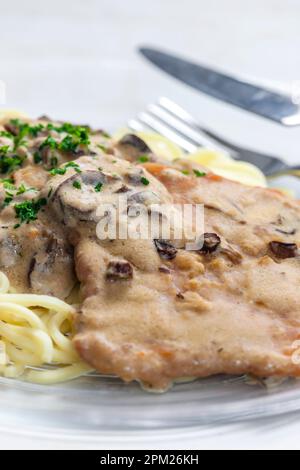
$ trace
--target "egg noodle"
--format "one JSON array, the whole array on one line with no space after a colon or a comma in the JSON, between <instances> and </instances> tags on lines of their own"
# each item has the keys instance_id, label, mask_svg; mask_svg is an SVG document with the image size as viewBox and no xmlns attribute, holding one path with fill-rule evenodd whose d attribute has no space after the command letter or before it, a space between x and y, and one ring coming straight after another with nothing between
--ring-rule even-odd
<instances>
[{"instance_id":1,"label":"egg noodle","mask_svg":"<svg viewBox=\"0 0 300 470\"><path fill-rule=\"evenodd\" d=\"M73 379L91 371L90 367L79 358L72 343L73 325L73 317L76 310L75 307L57 298L45 295L23 294L13 292L8 279L4 273L0 272L0 375L11 378L21 377L27 381L42 384L52 384ZM154 153L171 161L183 157L189 159L207 167L217 174L249 185L266 186L266 179L259 169L247 162L236 162L229 156L223 153L201 148L193 154L187 155L182 152L180 148L162 136L152 133L136 132L138 136L145 140ZM27 119L26 115L16 111L0 110L0 122L12 118ZM119 137L126 132L121 131L115 138Z\"/></svg>"}]
</instances>

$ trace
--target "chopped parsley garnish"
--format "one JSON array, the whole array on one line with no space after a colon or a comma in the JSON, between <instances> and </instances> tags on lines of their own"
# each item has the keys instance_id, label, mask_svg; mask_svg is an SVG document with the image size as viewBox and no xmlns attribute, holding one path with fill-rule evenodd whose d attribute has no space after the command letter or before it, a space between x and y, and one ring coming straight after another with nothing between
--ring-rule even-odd
<instances>
[{"instance_id":1,"label":"chopped parsley garnish","mask_svg":"<svg viewBox=\"0 0 300 470\"><path fill-rule=\"evenodd\" d=\"M73 182L73 187L77 189L81 189L81 185L80 181L77 181L77 180Z\"/></svg>"},{"instance_id":2,"label":"chopped parsley garnish","mask_svg":"<svg viewBox=\"0 0 300 470\"><path fill-rule=\"evenodd\" d=\"M4 183L2 184L8 183L12 185L13 185L14 182L12 178L3 178L5 179L0 179L0 183Z\"/></svg>"},{"instance_id":3,"label":"chopped parsley garnish","mask_svg":"<svg viewBox=\"0 0 300 470\"><path fill-rule=\"evenodd\" d=\"M102 188L103 184L104 183L99 182L95 185L94 190L95 188L95 192L100 192Z\"/></svg>"},{"instance_id":4,"label":"chopped parsley garnish","mask_svg":"<svg viewBox=\"0 0 300 470\"><path fill-rule=\"evenodd\" d=\"M143 177L141 177L141 183L145 185L149 185L150 183L150 182L147 178Z\"/></svg>"},{"instance_id":5,"label":"chopped parsley garnish","mask_svg":"<svg viewBox=\"0 0 300 470\"><path fill-rule=\"evenodd\" d=\"M66 168L54 168L50 170L50 174L51 176L60 175L64 175L66 172Z\"/></svg>"},{"instance_id":6,"label":"chopped parsley garnish","mask_svg":"<svg viewBox=\"0 0 300 470\"><path fill-rule=\"evenodd\" d=\"M44 198L42 198L35 201L26 201L16 204L15 203L14 210L15 208L16 217L20 219L20 223L28 223L37 219L37 216L39 211L43 206L47 204L47 200Z\"/></svg>"},{"instance_id":7,"label":"chopped parsley garnish","mask_svg":"<svg viewBox=\"0 0 300 470\"><path fill-rule=\"evenodd\" d=\"M149 161L149 157L146 155L142 155L138 158L138 162L143 163L147 162Z\"/></svg>"},{"instance_id":8,"label":"chopped parsley garnish","mask_svg":"<svg viewBox=\"0 0 300 470\"><path fill-rule=\"evenodd\" d=\"M37 164L41 163L42 162L42 158L40 153L41 152L37 151L34 153L33 160L34 158L34 163Z\"/></svg>"},{"instance_id":9,"label":"chopped parsley garnish","mask_svg":"<svg viewBox=\"0 0 300 470\"><path fill-rule=\"evenodd\" d=\"M59 133L68 133L68 140L63 139L61 143L61 150L70 151L75 151L78 145L90 145L89 132L89 127L79 126L73 125L69 123L65 123L60 126L56 126L50 123L46 126L48 130L53 130Z\"/></svg>"},{"instance_id":10,"label":"chopped parsley garnish","mask_svg":"<svg viewBox=\"0 0 300 470\"><path fill-rule=\"evenodd\" d=\"M0 137L5 137L12 138L14 137L13 134L7 131L0 131Z\"/></svg>"},{"instance_id":11,"label":"chopped parsley garnish","mask_svg":"<svg viewBox=\"0 0 300 470\"><path fill-rule=\"evenodd\" d=\"M193 169L193 171L196 177L202 177L206 176L206 173L204 172L202 172L196 169Z\"/></svg>"},{"instance_id":12,"label":"chopped parsley garnish","mask_svg":"<svg viewBox=\"0 0 300 470\"><path fill-rule=\"evenodd\" d=\"M8 191L6 191L5 194L6 196L3 203L3 207L7 207L12 201L14 197L14 194Z\"/></svg>"},{"instance_id":13,"label":"chopped parsley garnish","mask_svg":"<svg viewBox=\"0 0 300 470\"><path fill-rule=\"evenodd\" d=\"M56 149L58 148L58 144L56 140L52 137L50 136L49 135L39 147L39 150L41 150L46 147L48 147L52 149Z\"/></svg>"},{"instance_id":14,"label":"chopped parsley garnish","mask_svg":"<svg viewBox=\"0 0 300 470\"><path fill-rule=\"evenodd\" d=\"M3 186L6 190L13 191L16 189L13 183L11 181L13 180L3 180Z\"/></svg>"},{"instance_id":15,"label":"chopped parsley garnish","mask_svg":"<svg viewBox=\"0 0 300 470\"><path fill-rule=\"evenodd\" d=\"M3 186L6 191L5 192L6 197L5 197L3 206L5 207L10 204L15 196L18 196L28 191L36 191L36 189L34 188L26 188L24 184L22 184L17 188L16 189L15 185L10 182L6 181L4 181Z\"/></svg>"},{"instance_id":16,"label":"chopped parsley garnish","mask_svg":"<svg viewBox=\"0 0 300 470\"><path fill-rule=\"evenodd\" d=\"M4 146L0 147L0 173L10 173L13 171L23 163L24 159L17 155L10 155L8 154L9 150L9 146Z\"/></svg>"},{"instance_id":17,"label":"chopped parsley garnish","mask_svg":"<svg viewBox=\"0 0 300 470\"><path fill-rule=\"evenodd\" d=\"M78 144L78 141L74 139L71 135L67 135L61 142L59 145L59 150L66 152L70 152L72 153L76 152Z\"/></svg>"},{"instance_id":18,"label":"chopped parsley garnish","mask_svg":"<svg viewBox=\"0 0 300 470\"><path fill-rule=\"evenodd\" d=\"M64 165L64 167L58 168L53 168L50 170L50 174L53 176L58 175L64 175L66 172L68 168L73 168L77 173L81 173L81 171L80 166L76 163L72 161Z\"/></svg>"},{"instance_id":19,"label":"chopped parsley garnish","mask_svg":"<svg viewBox=\"0 0 300 470\"><path fill-rule=\"evenodd\" d=\"M33 126L27 123L22 122L18 119L11 119L10 124L16 128L17 134L14 138L14 141L15 149L21 145L24 145L24 139L26 136L37 137L37 136L44 128L45 127L41 124L33 125Z\"/></svg>"},{"instance_id":20,"label":"chopped parsley garnish","mask_svg":"<svg viewBox=\"0 0 300 470\"><path fill-rule=\"evenodd\" d=\"M8 152L10 147L11 146L7 145L5 146L1 146L0 149L0 155L7 155Z\"/></svg>"},{"instance_id":21,"label":"chopped parsley garnish","mask_svg":"<svg viewBox=\"0 0 300 470\"><path fill-rule=\"evenodd\" d=\"M182 174L187 175L189 175L190 174L188 170L182 170Z\"/></svg>"},{"instance_id":22,"label":"chopped parsley garnish","mask_svg":"<svg viewBox=\"0 0 300 470\"><path fill-rule=\"evenodd\" d=\"M65 168L73 168L77 173L81 173L81 171L80 166L75 162L72 161L68 162L65 166Z\"/></svg>"},{"instance_id":23,"label":"chopped parsley garnish","mask_svg":"<svg viewBox=\"0 0 300 470\"><path fill-rule=\"evenodd\" d=\"M28 188L28 189L23 185L25 184L21 184L18 189L16 195L20 195L26 192L26 191L33 190L33 188Z\"/></svg>"}]
</instances>

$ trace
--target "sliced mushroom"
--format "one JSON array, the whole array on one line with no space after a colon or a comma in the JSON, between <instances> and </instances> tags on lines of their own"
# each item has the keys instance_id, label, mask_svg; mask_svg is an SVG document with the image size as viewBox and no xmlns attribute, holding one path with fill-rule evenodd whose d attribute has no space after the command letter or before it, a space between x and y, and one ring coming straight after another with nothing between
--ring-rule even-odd
<instances>
[{"instance_id":1,"label":"sliced mushroom","mask_svg":"<svg viewBox=\"0 0 300 470\"><path fill-rule=\"evenodd\" d=\"M152 205L160 203L160 199L158 195L154 192L149 190L144 190L146 191L142 191L136 192L132 194L128 197L128 204L134 203L143 204L146 206Z\"/></svg>"},{"instance_id":2,"label":"sliced mushroom","mask_svg":"<svg viewBox=\"0 0 300 470\"><path fill-rule=\"evenodd\" d=\"M146 154L150 161L155 160L155 158L151 150L148 146L142 139L137 136L133 134L126 134L115 146L114 151L121 154L121 157L131 162L135 162L139 161L140 157Z\"/></svg>"},{"instance_id":3,"label":"sliced mushroom","mask_svg":"<svg viewBox=\"0 0 300 470\"><path fill-rule=\"evenodd\" d=\"M149 147L142 139L137 136L133 134L126 134L119 142L120 145L127 145L132 147L140 152L145 153L149 153L152 151Z\"/></svg>"},{"instance_id":4,"label":"sliced mushroom","mask_svg":"<svg viewBox=\"0 0 300 470\"><path fill-rule=\"evenodd\" d=\"M295 228L293 229L288 230L284 230L276 228L275 231L277 231L277 232L285 235L289 235L291 236L296 234L297 230Z\"/></svg>"},{"instance_id":5,"label":"sliced mushroom","mask_svg":"<svg viewBox=\"0 0 300 470\"><path fill-rule=\"evenodd\" d=\"M108 281L112 281L127 280L132 279L133 275L133 269L131 265L128 261L122 260L118 261L113 261L109 262L106 272L106 278Z\"/></svg>"},{"instance_id":6,"label":"sliced mushroom","mask_svg":"<svg viewBox=\"0 0 300 470\"><path fill-rule=\"evenodd\" d=\"M52 200L56 210L60 215L66 225L72 226L79 221L95 221L95 212L98 206L98 194L95 190L96 185L100 183L103 185L108 182L109 178L103 172L91 170L89 170L75 174L61 182L52 195ZM74 186L75 181L79 183L79 187Z\"/></svg>"},{"instance_id":7,"label":"sliced mushroom","mask_svg":"<svg viewBox=\"0 0 300 470\"><path fill-rule=\"evenodd\" d=\"M4 124L4 127L6 131L14 135L14 136L18 135L19 129L18 131L18 127L11 122Z\"/></svg>"},{"instance_id":8,"label":"sliced mushroom","mask_svg":"<svg viewBox=\"0 0 300 470\"><path fill-rule=\"evenodd\" d=\"M0 268L8 268L12 266L18 262L22 249L20 244L16 237L7 234L3 234L3 238L0 242Z\"/></svg>"},{"instance_id":9,"label":"sliced mushroom","mask_svg":"<svg viewBox=\"0 0 300 470\"><path fill-rule=\"evenodd\" d=\"M269 247L272 253L278 258L284 259L289 258L296 257L298 252L298 248L296 244L294 243L287 243L275 241L273 241L269 243Z\"/></svg>"},{"instance_id":10,"label":"sliced mushroom","mask_svg":"<svg viewBox=\"0 0 300 470\"><path fill-rule=\"evenodd\" d=\"M75 278L73 260L73 251L71 247L62 240L57 238L53 235L49 240L46 246L38 251L31 260L29 267L28 276L29 285L33 290L36 293L52 295L62 298L66 298L71 291L75 283Z\"/></svg>"},{"instance_id":11,"label":"sliced mushroom","mask_svg":"<svg viewBox=\"0 0 300 470\"><path fill-rule=\"evenodd\" d=\"M167 266L163 266L163 265L159 267L159 272L166 274L170 274L171 272L171 271Z\"/></svg>"},{"instance_id":12,"label":"sliced mushroom","mask_svg":"<svg viewBox=\"0 0 300 470\"><path fill-rule=\"evenodd\" d=\"M173 244L167 240L159 239L155 239L154 242L158 253L161 258L167 260L171 260L175 258L177 253L177 250Z\"/></svg>"},{"instance_id":13,"label":"sliced mushroom","mask_svg":"<svg viewBox=\"0 0 300 470\"><path fill-rule=\"evenodd\" d=\"M219 236L215 233L204 233L203 238L203 245L201 249L200 248L200 252L205 254L212 253L217 250L221 242L221 240Z\"/></svg>"},{"instance_id":14,"label":"sliced mushroom","mask_svg":"<svg viewBox=\"0 0 300 470\"><path fill-rule=\"evenodd\" d=\"M144 176L144 172L142 168L134 168L127 173L128 182L133 185L141 185L142 183L142 177Z\"/></svg>"},{"instance_id":15,"label":"sliced mushroom","mask_svg":"<svg viewBox=\"0 0 300 470\"><path fill-rule=\"evenodd\" d=\"M131 189L127 186L123 184L122 183L121 187L118 188L115 192L116 194L120 194L129 192L130 190Z\"/></svg>"}]
</instances>

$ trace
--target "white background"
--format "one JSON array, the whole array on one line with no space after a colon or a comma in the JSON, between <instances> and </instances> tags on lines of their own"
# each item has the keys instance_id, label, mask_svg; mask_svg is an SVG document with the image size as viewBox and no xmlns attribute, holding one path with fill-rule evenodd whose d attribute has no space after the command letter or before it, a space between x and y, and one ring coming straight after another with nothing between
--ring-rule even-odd
<instances>
[{"instance_id":1,"label":"white background","mask_svg":"<svg viewBox=\"0 0 300 470\"><path fill-rule=\"evenodd\" d=\"M300 128L286 129L205 97L162 74L145 62L136 52L137 46L143 44L154 45L180 53L198 61L262 82L271 83L283 89L290 89L293 81L300 81L300 0L294 0L97 0L53 0L46 2L35 0L0 0L0 79L6 83L7 97L6 107L20 108L34 116L45 113L53 117L93 124L111 130L123 125L149 102L161 95L166 95L193 112L197 118L213 129L238 142L263 150L276 153L291 162L299 162ZM276 447L300 446L297 439L300 432L300 421L296 415L257 424L247 424L205 432L201 429L185 435L139 436L139 446L164 447ZM50 443L44 440L40 444L35 440L2 435L0 441L0 446L6 447L27 446L47 446L64 447L72 444L65 442ZM103 438L103 447L135 446L130 435L114 440L109 437Z\"/></svg>"}]
</instances>

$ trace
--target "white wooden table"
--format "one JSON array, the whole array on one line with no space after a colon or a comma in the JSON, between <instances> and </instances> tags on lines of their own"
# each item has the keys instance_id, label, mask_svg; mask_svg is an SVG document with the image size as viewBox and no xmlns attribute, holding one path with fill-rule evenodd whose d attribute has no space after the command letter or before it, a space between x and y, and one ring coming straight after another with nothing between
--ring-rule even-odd
<instances>
[{"instance_id":1,"label":"white wooden table","mask_svg":"<svg viewBox=\"0 0 300 470\"><path fill-rule=\"evenodd\" d=\"M7 107L20 108L34 116L46 113L54 117L94 124L112 130L124 125L126 120L160 95L166 95L191 111L208 126L240 143L279 154L291 162L300 162L300 128L287 129L237 110L201 95L158 72L137 55L136 48L139 44L150 44L172 50L213 66L261 81L270 82L282 88L289 89L293 81L300 81L300 0L253 0L249 1L231 0L152 0L148 2L135 0L53 0L46 2L35 0L0 0L0 80L5 81L7 90ZM216 430L198 430L184 435L139 436L138 445L152 447L237 447L287 447L291 445L299 447L297 436L300 431L300 418L294 415L292 421L290 417L262 422L255 426L242 424ZM20 436L1 436L0 447L35 446L33 442ZM103 439L103 447L132 446L132 437L123 437L113 442L109 437ZM60 447L71 446L68 442L44 442L39 445Z\"/></svg>"}]
</instances>

